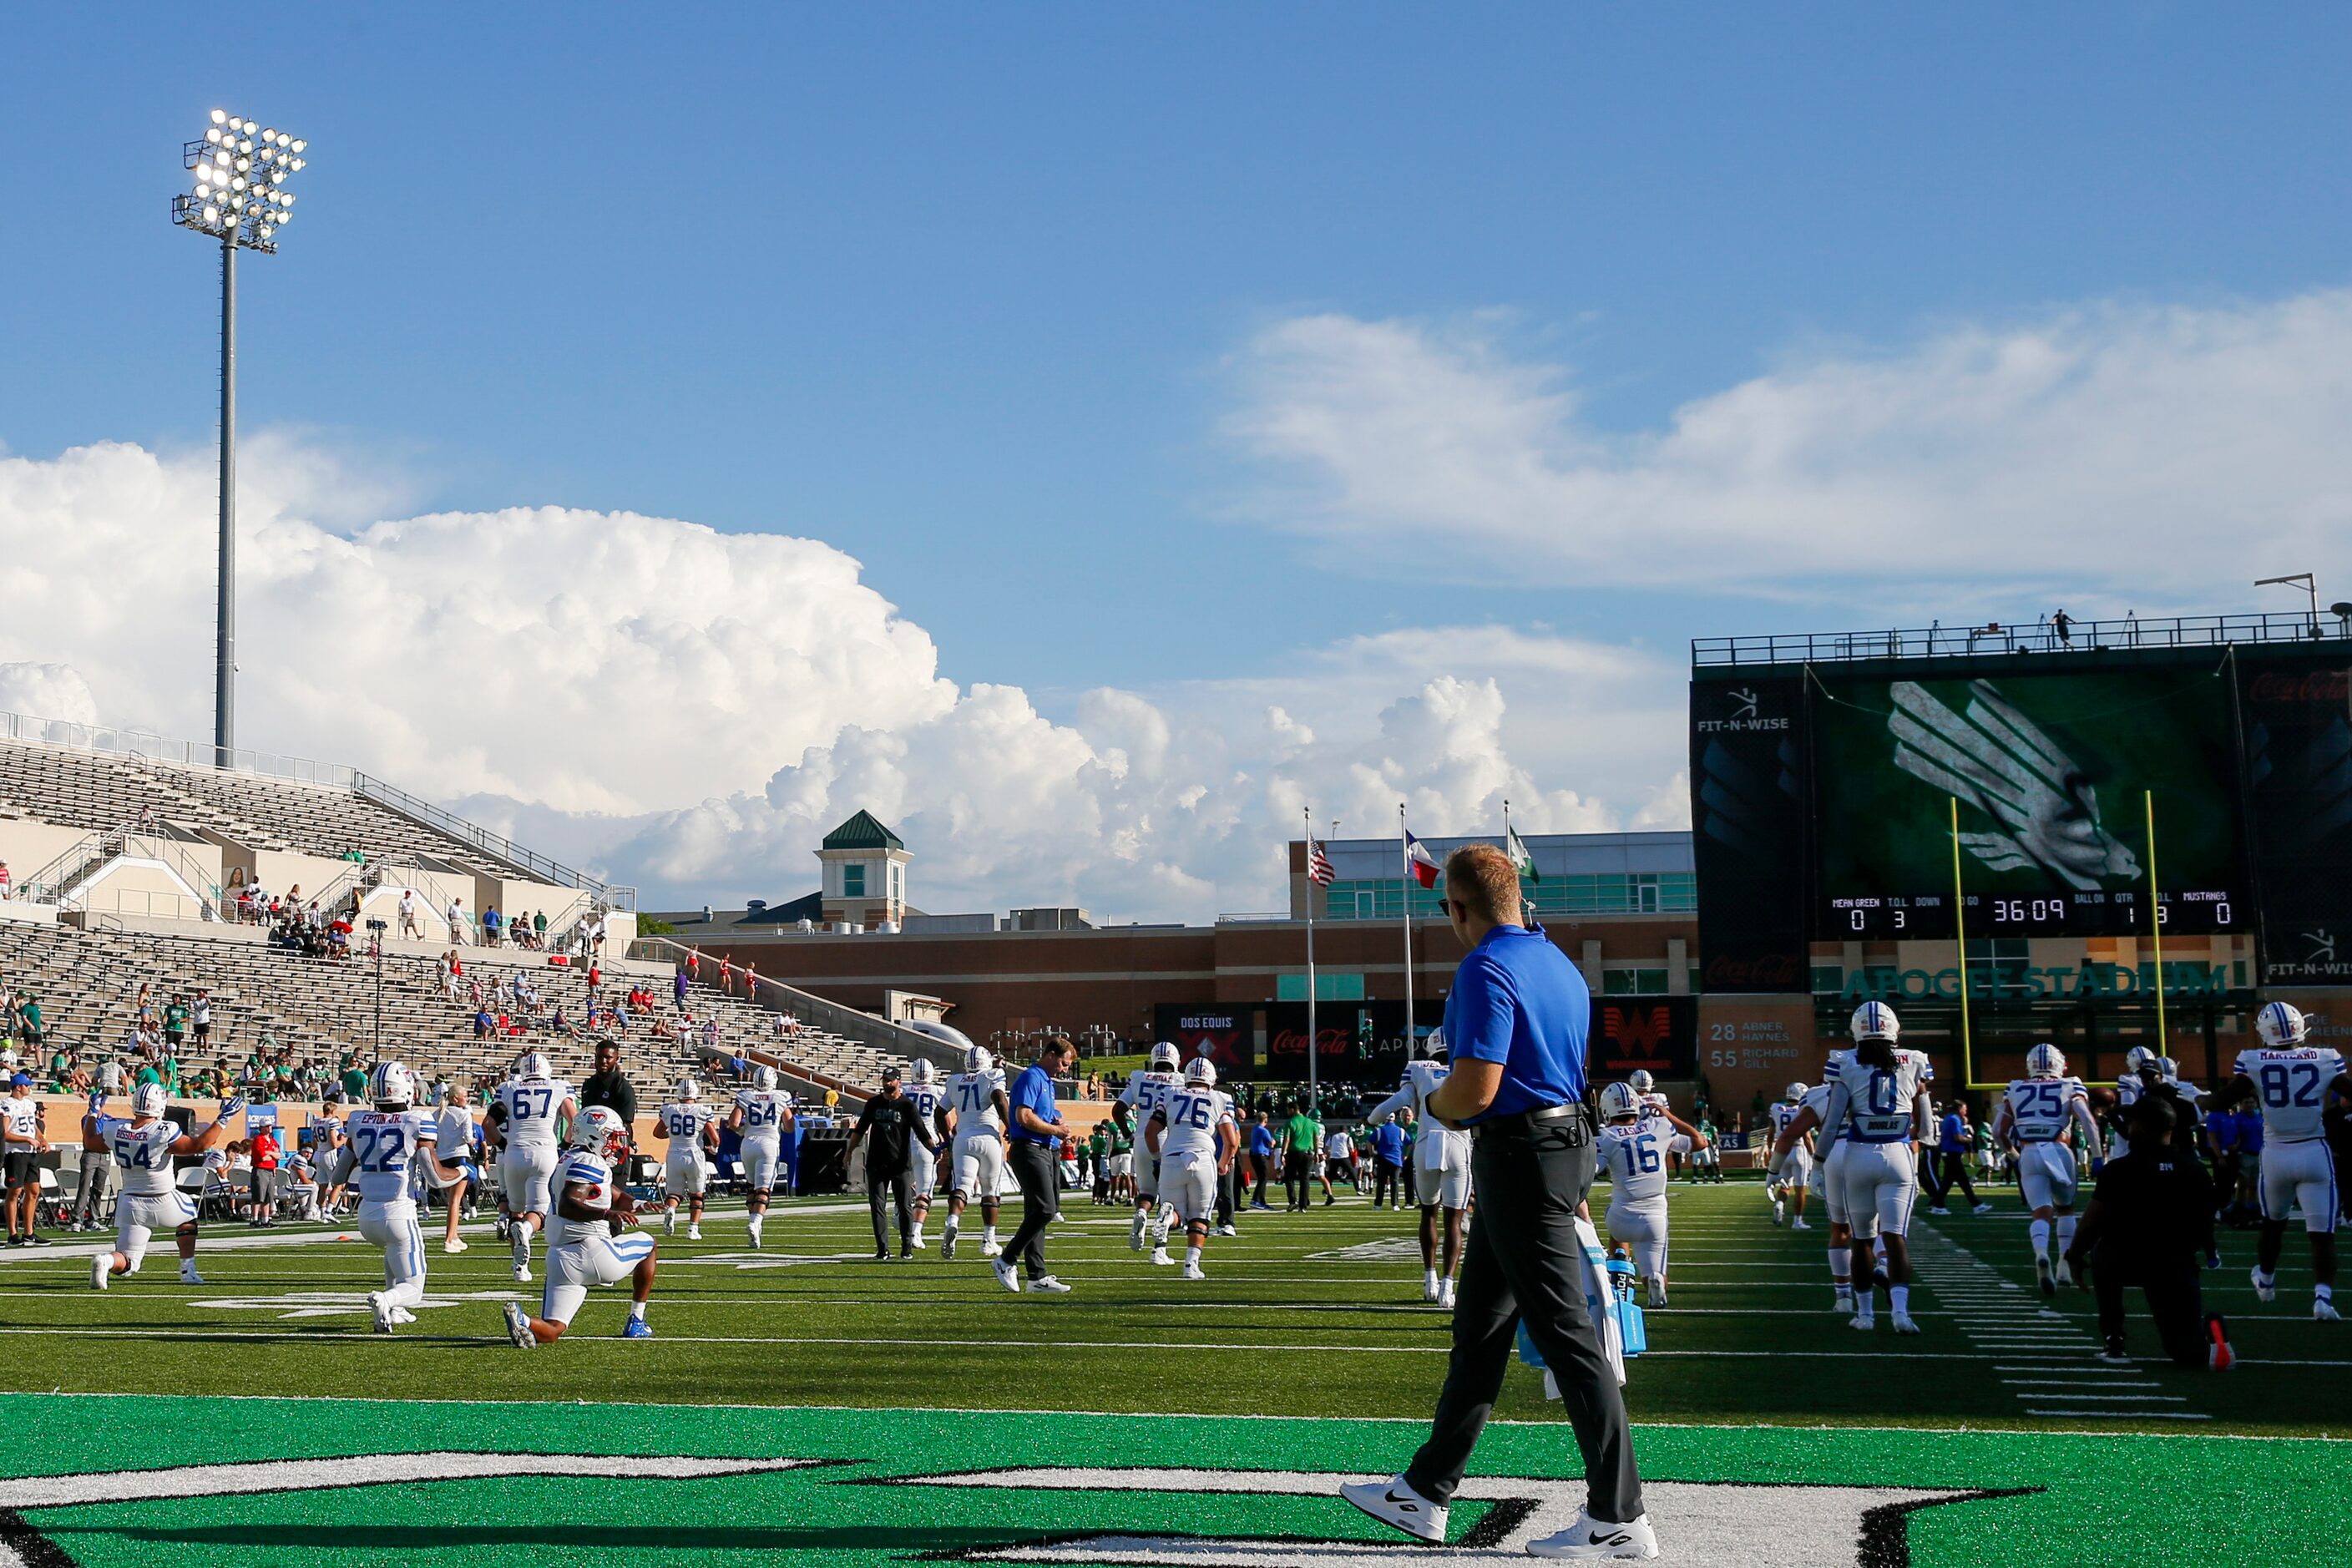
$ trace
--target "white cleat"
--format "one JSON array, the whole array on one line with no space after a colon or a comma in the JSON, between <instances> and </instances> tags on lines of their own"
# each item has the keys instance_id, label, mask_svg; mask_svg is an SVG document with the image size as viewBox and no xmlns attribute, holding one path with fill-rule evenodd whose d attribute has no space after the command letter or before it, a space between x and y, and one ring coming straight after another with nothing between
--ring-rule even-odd
<instances>
[{"instance_id":1,"label":"white cleat","mask_svg":"<svg viewBox=\"0 0 2352 1568\"><path fill-rule=\"evenodd\" d=\"M2275 1278L2266 1278L2259 1266L2250 1271L2250 1278L2257 1300L2263 1303L2270 1303L2276 1300Z\"/></svg>"},{"instance_id":2,"label":"white cleat","mask_svg":"<svg viewBox=\"0 0 2352 1568\"><path fill-rule=\"evenodd\" d=\"M1426 1302L1435 1302L1440 1297L1440 1286L1438 1275L1434 1269L1429 1269L1424 1272L1423 1300Z\"/></svg>"},{"instance_id":3,"label":"white cleat","mask_svg":"<svg viewBox=\"0 0 2352 1568\"><path fill-rule=\"evenodd\" d=\"M201 1275L192 1264L184 1264L181 1268L179 1273L180 1281L184 1284L199 1285L205 1282Z\"/></svg>"},{"instance_id":4,"label":"white cleat","mask_svg":"<svg viewBox=\"0 0 2352 1568\"><path fill-rule=\"evenodd\" d=\"M674 1236L676 1232L677 1219L675 1209L673 1208L665 1211L665 1234Z\"/></svg>"},{"instance_id":5,"label":"white cleat","mask_svg":"<svg viewBox=\"0 0 2352 1568\"><path fill-rule=\"evenodd\" d=\"M1855 1297L1850 1289L1842 1289L1837 1291L1833 1301L1832 1311L1845 1315L1852 1315L1856 1310L1857 1304Z\"/></svg>"},{"instance_id":6,"label":"white cleat","mask_svg":"<svg viewBox=\"0 0 2352 1568\"><path fill-rule=\"evenodd\" d=\"M2063 1255L2053 1258L2052 1264L2053 1274L2056 1284L2061 1287L2072 1286L2074 1281L2070 1266Z\"/></svg>"},{"instance_id":7,"label":"white cleat","mask_svg":"<svg viewBox=\"0 0 2352 1568\"><path fill-rule=\"evenodd\" d=\"M1387 1481L1342 1484L1340 1496L1368 1515L1426 1543L1442 1543L1445 1538L1448 1510L1444 1505L1432 1503L1413 1489L1402 1474Z\"/></svg>"},{"instance_id":8,"label":"white cleat","mask_svg":"<svg viewBox=\"0 0 2352 1568\"><path fill-rule=\"evenodd\" d=\"M529 1318L520 1304L511 1301L499 1304L503 1322L510 1342L518 1349L528 1350L536 1348L537 1342L530 1328Z\"/></svg>"},{"instance_id":9,"label":"white cleat","mask_svg":"<svg viewBox=\"0 0 2352 1568\"><path fill-rule=\"evenodd\" d=\"M1595 1521L1587 1510L1581 1510L1576 1523L1565 1531L1528 1542L1526 1549L1529 1554L1540 1557L1579 1560L1654 1559L1660 1555L1656 1538L1644 1515L1624 1524Z\"/></svg>"},{"instance_id":10,"label":"white cleat","mask_svg":"<svg viewBox=\"0 0 2352 1568\"><path fill-rule=\"evenodd\" d=\"M394 1321L391 1310L384 1300L382 1292L369 1292L366 1297L366 1302L372 1316L374 1332L388 1334L393 1331Z\"/></svg>"},{"instance_id":11,"label":"white cleat","mask_svg":"<svg viewBox=\"0 0 2352 1568\"><path fill-rule=\"evenodd\" d=\"M1000 1284L1006 1289L1014 1293L1020 1293L1022 1286L1018 1274L1013 1267L1000 1260L992 1264L993 1271Z\"/></svg>"},{"instance_id":12,"label":"white cleat","mask_svg":"<svg viewBox=\"0 0 2352 1568\"><path fill-rule=\"evenodd\" d=\"M1785 1201L1776 1194L1772 1200L1773 1224L1777 1226L1783 1225L1787 1216Z\"/></svg>"},{"instance_id":13,"label":"white cleat","mask_svg":"<svg viewBox=\"0 0 2352 1568\"><path fill-rule=\"evenodd\" d=\"M1144 1237L1149 1216L1147 1211L1138 1210L1130 1227L1129 1243L1131 1251L1144 1251Z\"/></svg>"},{"instance_id":14,"label":"white cleat","mask_svg":"<svg viewBox=\"0 0 2352 1568\"><path fill-rule=\"evenodd\" d=\"M1874 1331L1874 1318L1872 1314L1858 1313L1849 1320L1848 1327L1860 1331Z\"/></svg>"},{"instance_id":15,"label":"white cleat","mask_svg":"<svg viewBox=\"0 0 2352 1568\"><path fill-rule=\"evenodd\" d=\"M1150 1263L1155 1266L1171 1266L1175 1261L1163 1246L1154 1247L1150 1259Z\"/></svg>"},{"instance_id":16,"label":"white cleat","mask_svg":"<svg viewBox=\"0 0 2352 1568\"><path fill-rule=\"evenodd\" d=\"M1222 1237L1236 1237L1238 1234L1237 1229L1229 1223L1216 1227L1215 1234Z\"/></svg>"},{"instance_id":17,"label":"white cleat","mask_svg":"<svg viewBox=\"0 0 2352 1568\"><path fill-rule=\"evenodd\" d=\"M104 1291L109 1288L111 1273L111 1256L102 1254L92 1259L91 1285L94 1289Z\"/></svg>"},{"instance_id":18,"label":"white cleat","mask_svg":"<svg viewBox=\"0 0 2352 1568\"><path fill-rule=\"evenodd\" d=\"M1921 1331L1914 1320L1906 1313L1895 1313L1892 1318L1892 1327L1898 1335L1918 1335Z\"/></svg>"},{"instance_id":19,"label":"white cleat","mask_svg":"<svg viewBox=\"0 0 2352 1568\"><path fill-rule=\"evenodd\" d=\"M2050 1258L2037 1255L2035 1261L2035 1271L2038 1289L2043 1297L2052 1297L2055 1295L2055 1279Z\"/></svg>"},{"instance_id":20,"label":"white cleat","mask_svg":"<svg viewBox=\"0 0 2352 1568\"><path fill-rule=\"evenodd\" d=\"M1201 1280L1205 1279L1205 1274L1198 1264L1186 1264L1181 1277L1188 1280Z\"/></svg>"},{"instance_id":21,"label":"white cleat","mask_svg":"<svg viewBox=\"0 0 2352 1568\"><path fill-rule=\"evenodd\" d=\"M688 1228L688 1238L692 1241L699 1241L703 1239L698 1225L690 1224Z\"/></svg>"},{"instance_id":22,"label":"white cleat","mask_svg":"<svg viewBox=\"0 0 2352 1568\"><path fill-rule=\"evenodd\" d=\"M1995 1212L1996 1205L1989 1201L1980 1201L1975 1205L1974 1214L1979 1216L1990 1215Z\"/></svg>"},{"instance_id":23,"label":"white cleat","mask_svg":"<svg viewBox=\"0 0 2352 1568\"><path fill-rule=\"evenodd\" d=\"M2313 1316L2315 1321L2340 1321L2340 1314L2330 1298L2315 1298Z\"/></svg>"},{"instance_id":24,"label":"white cleat","mask_svg":"<svg viewBox=\"0 0 2352 1568\"><path fill-rule=\"evenodd\" d=\"M1654 1276L1649 1279L1647 1305L1652 1308L1664 1308L1667 1306L1668 1300L1664 1279L1661 1277Z\"/></svg>"},{"instance_id":25,"label":"white cleat","mask_svg":"<svg viewBox=\"0 0 2352 1568\"><path fill-rule=\"evenodd\" d=\"M394 1325L411 1324L417 1321L415 1313L404 1308L396 1307L392 1310L391 1320Z\"/></svg>"},{"instance_id":26,"label":"white cleat","mask_svg":"<svg viewBox=\"0 0 2352 1568\"><path fill-rule=\"evenodd\" d=\"M530 1268L527 1264L518 1262L512 1268L512 1277L518 1283L530 1283L531 1277Z\"/></svg>"},{"instance_id":27,"label":"white cleat","mask_svg":"<svg viewBox=\"0 0 2352 1568\"><path fill-rule=\"evenodd\" d=\"M1026 1288L1030 1293L1069 1293L1072 1288L1050 1274L1029 1281Z\"/></svg>"},{"instance_id":28,"label":"white cleat","mask_svg":"<svg viewBox=\"0 0 2352 1568\"><path fill-rule=\"evenodd\" d=\"M1795 1231L1808 1231L1812 1228L1807 1221L1801 1215L1794 1217L1791 1223L1790 1228Z\"/></svg>"},{"instance_id":29,"label":"white cleat","mask_svg":"<svg viewBox=\"0 0 2352 1568\"><path fill-rule=\"evenodd\" d=\"M912 1237L911 1241L912 1249L916 1251L928 1250L928 1241L919 1233Z\"/></svg>"},{"instance_id":30,"label":"white cleat","mask_svg":"<svg viewBox=\"0 0 2352 1568\"><path fill-rule=\"evenodd\" d=\"M1436 1303L1442 1310L1453 1310L1456 1304L1456 1285L1454 1279L1448 1279L1441 1282L1438 1298Z\"/></svg>"},{"instance_id":31,"label":"white cleat","mask_svg":"<svg viewBox=\"0 0 2352 1568\"><path fill-rule=\"evenodd\" d=\"M981 1256L985 1258L994 1258L1002 1256L1003 1249L1001 1243L992 1240L984 1242L980 1250Z\"/></svg>"},{"instance_id":32,"label":"white cleat","mask_svg":"<svg viewBox=\"0 0 2352 1568\"><path fill-rule=\"evenodd\" d=\"M751 1247L754 1250L761 1250L763 1246L763 1226L761 1219L755 1218L748 1222L748 1231Z\"/></svg>"},{"instance_id":33,"label":"white cleat","mask_svg":"<svg viewBox=\"0 0 2352 1568\"><path fill-rule=\"evenodd\" d=\"M456 1237L445 1238L443 1248L446 1254L457 1254L468 1250L468 1244L461 1238Z\"/></svg>"}]
</instances>

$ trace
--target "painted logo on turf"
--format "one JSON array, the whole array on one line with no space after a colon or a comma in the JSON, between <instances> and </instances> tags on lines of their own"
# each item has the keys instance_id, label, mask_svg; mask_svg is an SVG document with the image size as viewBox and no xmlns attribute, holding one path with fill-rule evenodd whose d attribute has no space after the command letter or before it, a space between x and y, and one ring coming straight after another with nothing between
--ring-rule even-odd
<instances>
[{"instance_id":1,"label":"painted logo on turf","mask_svg":"<svg viewBox=\"0 0 2352 1568\"><path fill-rule=\"evenodd\" d=\"M951 1506L953 1546L926 1546L922 1525L909 1524L898 1560L1121 1565L1128 1568L1333 1568L1354 1563L1408 1562L1433 1568L1524 1560L1528 1542L1571 1525L1584 1495L1581 1481L1480 1477L1456 1497L1457 1537L1444 1547L1379 1538L1336 1500L1339 1485L1366 1477L1318 1471L1233 1471L1182 1468L1011 1468L897 1477L844 1478L846 1485L969 1493ZM0 1479L0 1568L38 1568L72 1562L22 1518L23 1510L457 1481L535 1478L671 1481L751 1478L856 1464L842 1458L657 1457L434 1451L179 1466ZM1648 1518L1677 1563L1747 1568L1902 1568L1909 1563L1908 1521L1919 1510L2017 1494L2011 1490L1649 1481L1643 1487ZM1008 1493L1134 1497L1132 1529L1051 1534L1013 1530L997 1543L971 1539L1003 1512ZM1321 1537L1298 1530L1297 1500L1329 1500L1332 1523L1351 1522L1363 1533ZM1249 1500L1266 1500L1260 1535L1247 1532ZM1200 1520L1231 1521L1242 1504L1241 1529L1202 1533ZM430 1506L414 1494L420 1521Z\"/></svg>"}]
</instances>

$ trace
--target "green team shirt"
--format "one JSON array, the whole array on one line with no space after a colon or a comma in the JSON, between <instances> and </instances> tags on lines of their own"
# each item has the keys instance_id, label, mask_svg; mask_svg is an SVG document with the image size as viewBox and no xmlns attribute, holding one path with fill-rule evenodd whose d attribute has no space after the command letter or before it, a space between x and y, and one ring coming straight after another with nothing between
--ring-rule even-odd
<instances>
[{"instance_id":1,"label":"green team shirt","mask_svg":"<svg viewBox=\"0 0 2352 1568\"><path fill-rule=\"evenodd\" d=\"M1104 1158L1110 1151L1111 1138L1106 1126L1098 1123L1087 1141L1092 1155L1098 1160Z\"/></svg>"},{"instance_id":2,"label":"green team shirt","mask_svg":"<svg viewBox=\"0 0 2352 1568\"><path fill-rule=\"evenodd\" d=\"M1108 1124L1111 1145L1111 1152L1116 1155L1130 1153L1132 1147L1132 1140L1129 1134L1114 1121Z\"/></svg>"},{"instance_id":3,"label":"green team shirt","mask_svg":"<svg viewBox=\"0 0 2352 1568\"><path fill-rule=\"evenodd\" d=\"M1286 1124L1287 1146L1294 1152L1311 1155L1319 1144L1319 1124L1303 1112L1293 1116Z\"/></svg>"},{"instance_id":4,"label":"green team shirt","mask_svg":"<svg viewBox=\"0 0 2352 1568\"><path fill-rule=\"evenodd\" d=\"M185 1005L175 1003L165 1007L163 1023L167 1031L179 1031L185 1029L191 1012Z\"/></svg>"}]
</instances>

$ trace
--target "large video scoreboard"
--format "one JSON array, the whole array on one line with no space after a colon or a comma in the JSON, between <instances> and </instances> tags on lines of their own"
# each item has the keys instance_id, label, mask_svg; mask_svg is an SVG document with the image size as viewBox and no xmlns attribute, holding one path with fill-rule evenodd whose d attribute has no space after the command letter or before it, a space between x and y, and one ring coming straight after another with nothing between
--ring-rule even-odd
<instances>
[{"instance_id":1,"label":"large video scoreboard","mask_svg":"<svg viewBox=\"0 0 2352 1568\"><path fill-rule=\"evenodd\" d=\"M1696 670L1692 689L1693 812L1705 982L1708 991L1805 991L1813 943L1842 942L1969 938L2256 934L2268 978L2352 984L2352 649L2339 643L1819 663Z\"/></svg>"}]
</instances>

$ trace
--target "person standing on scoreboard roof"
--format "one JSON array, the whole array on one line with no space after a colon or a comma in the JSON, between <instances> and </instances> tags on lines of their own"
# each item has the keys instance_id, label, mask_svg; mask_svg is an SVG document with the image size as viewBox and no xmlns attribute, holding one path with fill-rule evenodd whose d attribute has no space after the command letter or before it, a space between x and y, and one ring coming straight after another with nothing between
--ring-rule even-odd
<instances>
[{"instance_id":1,"label":"person standing on scoreboard roof","mask_svg":"<svg viewBox=\"0 0 2352 1568\"><path fill-rule=\"evenodd\" d=\"M984 1226L980 1256L991 1259L1002 1255L996 1229L1007 1153L1006 1131L1011 1117L1004 1074L986 1047L971 1044L964 1052L962 1070L950 1079L942 1120L951 1154L950 1205L942 1234L943 1258L954 1259L963 1215L972 1199L980 1201Z\"/></svg>"},{"instance_id":2,"label":"person standing on scoreboard roof","mask_svg":"<svg viewBox=\"0 0 2352 1568\"><path fill-rule=\"evenodd\" d=\"M383 1257L384 1288L366 1296L375 1332L390 1333L397 1324L415 1321L414 1308L425 1295L426 1254L411 1184L420 1170L436 1184L450 1185L461 1177L458 1170L437 1154L438 1121L433 1111L416 1108L414 1075L398 1061L381 1061L369 1079L372 1109L352 1113L347 1123L348 1141L338 1157L337 1179L353 1185L359 1196L358 1226L363 1238L380 1247Z\"/></svg>"},{"instance_id":3,"label":"person standing on scoreboard roof","mask_svg":"<svg viewBox=\"0 0 2352 1568\"><path fill-rule=\"evenodd\" d=\"M1775 1158L1769 1167L1766 1185L1776 1226L1791 1221L1792 1230L1811 1229L1804 1216L1814 1159L1809 1139L1799 1138L1784 1157ZM1787 1086L1783 1099L1770 1106L1766 1113L1776 1143L1801 1110L1810 1087L1799 1080Z\"/></svg>"},{"instance_id":4,"label":"person standing on scoreboard roof","mask_svg":"<svg viewBox=\"0 0 2352 1568\"><path fill-rule=\"evenodd\" d=\"M2332 1297L2337 1265L2335 1236L2341 1202L2334 1153L2327 1142L2325 1111L2330 1097L2352 1101L2352 1082L2339 1051L2310 1043L2307 1021L2298 1008L2273 1001L2257 1013L2256 1031L2263 1044L2239 1053L2234 1080L2220 1092L2221 1103L2232 1106L2250 1098L2258 1106L2263 1129L2260 1182L2262 1220L2252 1280L2259 1301L2271 1303L2276 1297L2275 1276L2291 1208L2301 1206L2315 1278L2313 1317L2325 1322L2340 1320Z\"/></svg>"},{"instance_id":5,"label":"person standing on scoreboard roof","mask_svg":"<svg viewBox=\"0 0 2352 1568\"><path fill-rule=\"evenodd\" d=\"M1411 1153L1420 1219L1420 1242L1424 1271L1423 1300L1451 1310L1454 1303L1471 1186L1471 1140L1467 1133L1439 1122L1429 1111L1429 1101L1447 1078L1447 1042L1444 1029L1434 1030L1423 1044L1423 1058L1408 1064L1398 1090L1370 1110L1366 1121L1377 1129L1409 1110L1419 1133Z\"/></svg>"},{"instance_id":6,"label":"person standing on scoreboard roof","mask_svg":"<svg viewBox=\"0 0 2352 1568\"><path fill-rule=\"evenodd\" d=\"M2095 1175L2105 1164L2098 1127L2082 1081L2065 1075L2065 1058L2053 1044L2041 1043L2026 1052L2027 1078L2010 1082L1995 1118L1994 1137L2015 1145L2021 1192L2033 1216L2030 1227L2038 1286L2043 1297L2053 1296L2058 1285L2073 1283L2067 1261L2076 1231L2077 1163L2068 1142L2070 1132L2093 1152L2091 1170Z\"/></svg>"},{"instance_id":7,"label":"person standing on scoreboard roof","mask_svg":"<svg viewBox=\"0 0 2352 1568\"><path fill-rule=\"evenodd\" d=\"M699 1222L704 1213L709 1173L719 1146L719 1115L704 1099L700 1084L690 1076L678 1081L672 1102L662 1107L654 1121L653 1136L667 1142L664 1183L665 1234L675 1235L678 1197L685 1194L688 1203L688 1240L700 1240Z\"/></svg>"},{"instance_id":8,"label":"person standing on scoreboard roof","mask_svg":"<svg viewBox=\"0 0 2352 1568\"><path fill-rule=\"evenodd\" d=\"M919 1057L911 1064L903 1092L912 1103L919 1124L927 1130L931 1143L909 1149L908 1194L912 1215L911 1247L917 1251L928 1249L925 1227L938 1183L938 1169L942 1152L949 1148L948 1129L943 1111L944 1100L933 1061Z\"/></svg>"},{"instance_id":9,"label":"person standing on scoreboard roof","mask_svg":"<svg viewBox=\"0 0 2352 1568\"><path fill-rule=\"evenodd\" d=\"M1580 1451L1588 1499L1570 1528L1527 1543L1530 1555L1575 1559L1654 1558L1660 1549L1644 1510L1631 1433L1614 1370L1586 1306L1588 1260L1579 1227L1593 1175L1592 1125L1582 1096L1591 995L1578 970L1539 928L1524 925L1517 868L1497 847L1473 843L1448 855L1444 876L1446 915L1466 949L1444 1006L1444 1030L1455 1059L1427 1107L1439 1124L1474 1129L1473 1177L1480 1220L1467 1239L1446 1379L1425 1442L1404 1472L1389 1480L1343 1485L1340 1495L1370 1516L1430 1544L1445 1542L1448 1508L1499 1392L1522 1325L1553 1375Z\"/></svg>"},{"instance_id":10,"label":"person standing on scoreboard roof","mask_svg":"<svg viewBox=\"0 0 2352 1568\"><path fill-rule=\"evenodd\" d=\"M1218 1181L1229 1171L1240 1144L1230 1096L1215 1089L1216 1070L1205 1056L1186 1066L1183 1084L1145 1126L1144 1134L1158 1161L1161 1195L1174 1206L1186 1230L1187 1247L1181 1278L1193 1280L1204 1279L1202 1259L1215 1207Z\"/></svg>"},{"instance_id":11,"label":"person standing on scoreboard roof","mask_svg":"<svg viewBox=\"0 0 2352 1568\"><path fill-rule=\"evenodd\" d=\"M1667 1307L1668 1213L1665 1142L1678 1129L1695 1152L1706 1144L1697 1130L1667 1111L1664 1128L1647 1114L1642 1098L1628 1082L1604 1085L1600 1097L1601 1129L1596 1146L1595 1163L1609 1173L1612 1193L1605 1221L1611 1243L1631 1248L1638 1276L1647 1283L1649 1307Z\"/></svg>"},{"instance_id":12,"label":"person standing on scoreboard roof","mask_svg":"<svg viewBox=\"0 0 2352 1568\"><path fill-rule=\"evenodd\" d=\"M163 1119L167 1097L160 1081L137 1085L131 1095L132 1116L126 1121L102 1116L102 1100L96 1096L83 1121L84 1152L107 1153L121 1172L115 1213L117 1224L115 1248L91 1259L91 1286L104 1291L113 1274L137 1272L154 1230L169 1227L174 1231L180 1260L179 1279L184 1284L203 1284L194 1260L199 1226L196 1205L176 1187L173 1158L203 1155L221 1142L228 1120L243 1112L246 1101L234 1096L221 1102L215 1120L200 1132L182 1135L176 1124Z\"/></svg>"},{"instance_id":13,"label":"person standing on scoreboard roof","mask_svg":"<svg viewBox=\"0 0 2352 1568\"><path fill-rule=\"evenodd\" d=\"M484 1118L488 1133L500 1150L499 1169L509 1211L514 1279L529 1281L532 1237L544 1226L551 1206L551 1181L561 1156L558 1127L576 1121L579 1111L570 1086L552 1078L546 1057L533 1049L518 1058L514 1077L498 1088Z\"/></svg>"},{"instance_id":14,"label":"person standing on scoreboard roof","mask_svg":"<svg viewBox=\"0 0 2352 1568\"><path fill-rule=\"evenodd\" d=\"M792 1095L779 1088L775 1068L762 1065L753 1069L751 1088L738 1092L726 1126L739 1134L740 1161L749 1193L747 1227L751 1247L761 1248L764 1219L782 1155L782 1139L793 1127Z\"/></svg>"},{"instance_id":15,"label":"person standing on scoreboard roof","mask_svg":"<svg viewBox=\"0 0 2352 1568\"><path fill-rule=\"evenodd\" d=\"M627 1157L629 1130L609 1107L590 1107L573 1122L558 1184L541 1315L533 1319L515 1301L499 1304L510 1342L519 1349L529 1349L561 1339L584 1300L587 1289L632 1279L633 1301L622 1338L653 1338L645 1314L657 1269L656 1243L649 1235L629 1233L637 1222L625 1189L614 1180L614 1166Z\"/></svg>"},{"instance_id":16,"label":"person standing on scoreboard roof","mask_svg":"<svg viewBox=\"0 0 2352 1568\"><path fill-rule=\"evenodd\" d=\"M1181 1054L1172 1043L1162 1041L1151 1046L1145 1070L1131 1076L1118 1100L1130 1108L1137 1131L1138 1146L1133 1150L1136 1212L1130 1228L1130 1250L1143 1251L1147 1234L1151 1238L1152 1263L1165 1265L1173 1262L1166 1251L1167 1223L1153 1216L1160 1205L1157 1180L1157 1162L1143 1142L1141 1131L1180 1086Z\"/></svg>"}]
</instances>

